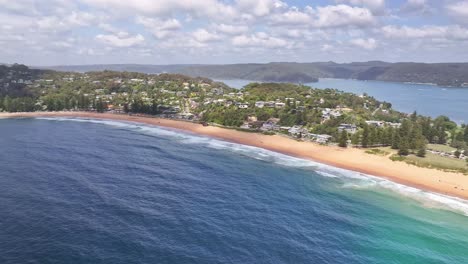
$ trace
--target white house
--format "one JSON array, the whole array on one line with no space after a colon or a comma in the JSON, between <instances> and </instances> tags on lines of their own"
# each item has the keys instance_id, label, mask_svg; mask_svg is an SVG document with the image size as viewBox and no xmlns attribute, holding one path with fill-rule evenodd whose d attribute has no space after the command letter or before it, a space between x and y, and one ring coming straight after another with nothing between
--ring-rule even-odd
<instances>
[{"instance_id":1,"label":"white house","mask_svg":"<svg viewBox=\"0 0 468 264\"><path fill-rule=\"evenodd\" d=\"M265 106L265 102L263 101L259 101L255 102L255 107L259 108L263 108Z\"/></svg>"},{"instance_id":2,"label":"white house","mask_svg":"<svg viewBox=\"0 0 468 264\"><path fill-rule=\"evenodd\" d=\"M340 124L339 128L338 126L338 131L340 131L340 132L344 130L345 131L350 134L355 134L357 132L357 128L356 125L352 124Z\"/></svg>"},{"instance_id":3,"label":"white house","mask_svg":"<svg viewBox=\"0 0 468 264\"><path fill-rule=\"evenodd\" d=\"M276 102L275 105L276 108L284 108L286 104L282 102Z\"/></svg>"},{"instance_id":4,"label":"white house","mask_svg":"<svg viewBox=\"0 0 468 264\"><path fill-rule=\"evenodd\" d=\"M384 121L376 121L373 120L369 121L365 121L366 123L367 124L371 126L379 127L383 127L385 123Z\"/></svg>"}]
</instances>

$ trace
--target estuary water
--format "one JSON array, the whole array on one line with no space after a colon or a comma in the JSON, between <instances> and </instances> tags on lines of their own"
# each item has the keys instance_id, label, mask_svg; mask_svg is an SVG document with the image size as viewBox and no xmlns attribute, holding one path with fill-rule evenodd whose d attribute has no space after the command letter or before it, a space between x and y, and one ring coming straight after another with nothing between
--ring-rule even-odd
<instances>
[{"instance_id":1,"label":"estuary water","mask_svg":"<svg viewBox=\"0 0 468 264\"><path fill-rule=\"evenodd\" d=\"M423 84L415 84L375 81L364 81L344 79L320 79L319 82L304 84L312 87L324 89L327 88L333 88L344 91L359 94L367 93L379 100L392 103L394 109L404 112L410 113L416 110L418 113L433 117L444 115L448 116L454 121L458 123L468 123L468 87L463 88L445 87ZM246 80L219 80L234 88L241 88L251 82Z\"/></svg>"},{"instance_id":2,"label":"estuary water","mask_svg":"<svg viewBox=\"0 0 468 264\"><path fill-rule=\"evenodd\" d=\"M261 149L151 126L123 122L57 118L53 119L0 119L0 263L426 263L468 263L468 205L466 201L426 192L369 176L287 156Z\"/></svg>"}]
</instances>

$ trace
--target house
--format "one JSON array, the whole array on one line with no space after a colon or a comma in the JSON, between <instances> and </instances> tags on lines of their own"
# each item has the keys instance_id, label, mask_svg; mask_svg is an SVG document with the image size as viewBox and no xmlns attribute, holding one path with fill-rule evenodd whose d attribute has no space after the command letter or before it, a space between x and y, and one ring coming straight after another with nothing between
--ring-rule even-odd
<instances>
[{"instance_id":1,"label":"house","mask_svg":"<svg viewBox=\"0 0 468 264\"><path fill-rule=\"evenodd\" d=\"M357 128L356 125L352 124L340 124L339 128L338 126L338 131L341 132L344 130L345 131L350 134L355 134L357 132Z\"/></svg>"},{"instance_id":2,"label":"house","mask_svg":"<svg viewBox=\"0 0 468 264\"><path fill-rule=\"evenodd\" d=\"M249 115L247 118L247 121L250 122L257 122L257 117L253 115Z\"/></svg>"},{"instance_id":3,"label":"house","mask_svg":"<svg viewBox=\"0 0 468 264\"><path fill-rule=\"evenodd\" d=\"M315 140L317 143L324 144L328 143L332 138L332 136L324 134L319 134L321 135L317 135Z\"/></svg>"},{"instance_id":4,"label":"house","mask_svg":"<svg viewBox=\"0 0 468 264\"><path fill-rule=\"evenodd\" d=\"M248 122L244 122L240 127L240 128L245 129L250 129L249 123Z\"/></svg>"},{"instance_id":5,"label":"house","mask_svg":"<svg viewBox=\"0 0 468 264\"><path fill-rule=\"evenodd\" d=\"M211 92L214 94L219 95L223 95L224 92L223 89L219 88L214 88L210 90L212 91Z\"/></svg>"},{"instance_id":6,"label":"house","mask_svg":"<svg viewBox=\"0 0 468 264\"><path fill-rule=\"evenodd\" d=\"M365 121L367 125L372 126L379 127L383 127L385 123L384 121L377 121L371 120L369 121Z\"/></svg>"},{"instance_id":7,"label":"house","mask_svg":"<svg viewBox=\"0 0 468 264\"><path fill-rule=\"evenodd\" d=\"M271 101L267 102L265 102L264 105L265 107L270 108L275 108L275 102Z\"/></svg>"},{"instance_id":8,"label":"house","mask_svg":"<svg viewBox=\"0 0 468 264\"><path fill-rule=\"evenodd\" d=\"M308 134L308 130L300 126L294 125L296 126L291 127L288 131L288 133L292 136L301 137Z\"/></svg>"},{"instance_id":9,"label":"house","mask_svg":"<svg viewBox=\"0 0 468 264\"><path fill-rule=\"evenodd\" d=\"M237 106L239 109L247 109L249 106L249 104L247 103L238 103Z\"/></svg>"},{"instance_id":10,"label":"house","mask_svg":"<svg viewBox=\"0 0 468 264\"><path fill-rule=\"evenodd\" d=\"M281 128L276 124L281 120L278 118L270 118L264 123L263 124L261 128L262 131L277 131Z\"/></svg>"},{"instance_id":11,"label":"house","mask_svg":"<svg viewBox=\"0 0 468 264\"><path fill-rule=\"evenodd\" d=\"M332 136L324 134L312 134L312 133L308 135L312 140L320 144L325 144L329 142L332 138Z\"/></svg>"},{"instance_id":12,"label":"house","mask_svg":"<svg viewBox=\"0 0 468 264\"><path fill-rule=\"evenodd\" d=\"M255 107L259 108L263 108L265 106L265 102L263 101L259 101L255 102Z\"/></svg>"},{"instance_id":13,"label":"house","mask_svg":"<svg viewBox=\"0 0 468 264\"><path fill-rule=\"evenodd\" d=\"M400 128L401 127L401 123L396 123L388 122L385 124L393 128Z\"/></svg>"},{"instance_id":14,"label":"house","mask_svg":"<svg viewBox=\"0 0 468 264\"><path fill-rule=\"evenodd\" d=\"M275 104L275 108L284 108L286 104L282 102L276 102Z\"/></svg>"},{"instance_id":15,"label":"house","mask_svg":"<svg viewBox=\"0 0 468 264\"><path fill-rule=\"evenodd\" d=\"M326 108L322 110L322 123L332 118L332 117L335 118L340 117L342 115L340 111L335 109Z\"/></svg>"}]
</instances>

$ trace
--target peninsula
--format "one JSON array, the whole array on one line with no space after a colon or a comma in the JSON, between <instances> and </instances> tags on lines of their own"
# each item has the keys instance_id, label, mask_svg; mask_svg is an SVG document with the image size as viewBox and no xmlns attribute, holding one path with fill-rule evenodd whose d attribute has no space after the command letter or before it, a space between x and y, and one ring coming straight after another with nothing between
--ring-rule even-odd
<instances>
[{"instance_id":1,"label":"peninsula","mask_svg":"<svg viewBox=\"0 0 468 264\"><path fill-rule=\"evenodd\" d=\"M13 117L61 116L125 120L170 127L243 144L259 147L360 172L387 178L409 185L446 194L467 198L468 164L468 126L456 124L444 115L434 119L414 113L403 113L393 109L391 103L380 101L366 94L358 95L331 89L316 89L307 86L284 83L252 83L239 90L203 77L193 77L177 74L150 74L106 71L85 73L32 70L25 65L0 66L0 117Z\"/></svg>"}]
</instances>

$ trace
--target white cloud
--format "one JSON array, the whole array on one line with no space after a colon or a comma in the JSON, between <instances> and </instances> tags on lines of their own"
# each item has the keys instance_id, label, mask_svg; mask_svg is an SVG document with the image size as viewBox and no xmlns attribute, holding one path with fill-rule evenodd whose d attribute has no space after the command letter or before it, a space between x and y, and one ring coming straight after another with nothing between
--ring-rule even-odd
<instances>
[{"instance_id":1,"label":"white cloud","mask_svg":"<svg viewBox=\"0 0 468 264\"><path fill-rule=\"evenodd\" d=\"M6 42L7 41L24 41L27 39L23 36L18 34L0 34L0 41Z\"/></svg>"},{"instance_id":2,"label":"white cloud","mask_svg":"<svg viewBox=\"0 0 468 264\"><path fill-rule=\"evenodd\" d=\"M468 29L457 25L449 26L425 26L418 28L417 27L401 26L402 27L388 25L382 28L382 31L385 37L395 39L415 39L419 38L424 39L435 39L435 38L451 40L468 40Z\"/></svg>"},{"instance_id":3,"label":"white cloud","mask_svg":"<svg viewBox=\"0 0 468 264\"><path fill-rule=\"evenodd\" d=\"M358 39L354 39L350 40L350 43L358 47L368 50L373 50L377 48L377 41L373 38L364 39L362 38L356 38Z\"/></svg>"},{"instance_id":4,"label":"white cloud","mask_svg":"<svg viewBox=\"0 0 468 264\"><path fill-rule=\"evenodd\" d=\"M321 51L327 52L333 50L333 46L332 46L328 44L323 44L321 47Z\"/></svg>"},{"instance_id":5,"label":"white cloud","mask_svg":"<svg viewBox=\"0 0 468 264\"><path fill-rule=\"evenodd\" d=\"M222 33L230 35L238 35L246 32L249 30L247 26L241 25L237 25L219 24L215 24L211 26L214 30L219 32Z\"/></svg>"},{"instance_id":6,"label":"white cloud","mask_svg":"<svg viewBox=\"0 0 468 264\"><path fill-rule=\"evenodd\" d=\"M280 24L289 25L287 24L296 25L307 25L313 23L312 18L309 13L299 11L296 7L285 12L276 14L270 17L270 20L275 24Z\"/></svg>"},{"instance_id":7,"label":"white cloud","mask_svg":"<svg viewBox=\"0 0 468 264\"><path fill-rule=\"evenodd\" d=\"M407 2L401 7L401 11L407 13L428 13L430 12L430 8L427 2L427 0L407 0Z\"/></svg>"},{"instance_id":8,"label":"white cloud","mask_svg":"<svg viewBox=\"0 0 468 264\"><path fill-rule=\"evenodd\" d=\"M468 23L468 1L460 1L462 2L458 2L447 5L446 8L449 14L449 15L462 22L467 23Z\"/></svg>"},{"instance_id":9,"label":"white cloud","mask_svg":"<svg viewBox=\"0 0 468 264\"><path fill-rule=\"evenodd\" d=\"M381 14L384 12L385 8L385 0L335 0L335 2L340 3L348 3L354 5L362 6L367 8L371 10L373 13L377 14Z\"/></svg>"},{"instance_id":10,"label":"white cloud","mask_svg":"<svg viewBox=\"0 0 468 264\"><path fill-rule=\"evenodd\" d=\"M263 32L258 32L251 35L243 35L237 36L232 39L232 45L240 47L256 47L277 48L288 48L292 47L292 42L288 41L281 38L273 37Z\"/></svg>"},{"instance_id":11,"label":"white cloud","mask_svg":"<svg viewBox=\"0 0 468 264\"><path fill-rule=\"evenodd\" d=\"M43 30L52 31L65 31L73 29L74 27L87 26L91 25L95 20L96 16L90 13L84 12L78 12L74 11L66 16L46 16L38 19L36 23L39 29Z\"/></svg>"},{"instance_id":12,"label":"white cloud","mask_svg":"<svg viewBox=\"0 0 468 264\"><path fill-rule=\"evenodd\" d=\"M180 30L182 28L182 24L176 19L173 18L164 20L159 19L155 18L149 18L140 16L136 18L136 23L141 24L157 38L164 38L169 36L172 32Z\"/></svg>"},{"instance_id":13,"label":"white cloud","mask_svg":"<svg viewBox=\"0 0 468 264\"><path fill-rule=\"evenodd\" d=\"M132 36L130 35L126 32L121 32L117 34L100 34L95 37L95 39L105 44L115 47L123 48L124 47L130 47L139 45L143 44L145 40L143 36L139 34Z\"/></svg>"},{"instance_id":14,"label":"white cloud","mask_svg":"<svg viewBox=\"0 0 468 264\"><path fill-rule=\"evenodd\" d=\"M281 1L277 0L236 0L237 8L239 8L241 12L242 11L256 16L265 16L270 14L275 10L279 9L284 8L288 5L287 4Z\"/></svg>"},{"instance_id":15,"label":"white cloud","mask_svg":"<svg viewBox=\"0 0 468 264\"><path fill-rule=\"evenodd\" d=\"M150 0L126 1L118 0L79 0L82 2L92 7L96 7L115 11L126 12L132 14L138 13L139 14L162 16L170 16L180 12L184 12L189 14L192 16L200 18L223 19L234 18L237 14L233 6L228 5L216 0L176 0L178 1L170 0L160 0L156 1Z\"/></svg>"},{"instance_id":16,"label":"white cloud","mask_svg":"<svg viewBox=\"0 0 468 264\"><path fill-rule=\"evenodd\" d=\"M217 34L209 32L205 29L198 29L192 33L193 36L196 41L204 43L204 42L208 42L217 41L221 39L221 37Z\"/></svg>"},{"instance_id":17,"label":"white cloud","mask_svg":"<svg viewBox=\"0 0 468 264\"><path fill-rule=\"evenodd\" d=\"M376 19L373 15L368 9L364 8L357 7L353 7L346 5L337 5L335 6L327 6L323 7L311 8L309 10L315 17L314 22L314 26L323 28L332 27L347 27L351 26L360 27L367 27L376 24Z\"/></svg>"}]
</instances>

